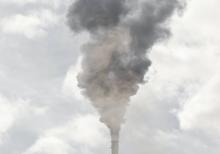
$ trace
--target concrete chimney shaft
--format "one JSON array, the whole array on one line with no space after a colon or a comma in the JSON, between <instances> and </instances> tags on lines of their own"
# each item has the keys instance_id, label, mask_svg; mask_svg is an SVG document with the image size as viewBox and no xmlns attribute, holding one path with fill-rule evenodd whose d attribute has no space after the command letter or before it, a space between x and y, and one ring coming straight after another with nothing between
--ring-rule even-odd
<instances>
[{"instance_id":1,"label":"concrete chimney shaft","mask_svg":"<svg viewBox=\"0 0 220 154\"><path fill-rule=\"evenodd\" d=\"M119 130L116 130L110 129L111 133L111 146L112 154L118 154L119 152Z\"/></svg>"}]
</instances>

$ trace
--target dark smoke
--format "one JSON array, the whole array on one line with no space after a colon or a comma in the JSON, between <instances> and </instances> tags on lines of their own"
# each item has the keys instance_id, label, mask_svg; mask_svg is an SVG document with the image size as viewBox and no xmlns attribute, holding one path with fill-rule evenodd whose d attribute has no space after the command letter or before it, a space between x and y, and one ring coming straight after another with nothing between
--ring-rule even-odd
<instances>
[{"instance_id":1,"label":"dark smoke","mask_svg":"<svg viewBox=\"0 0 220 154\"><path fill-rule=\"evenodd\" d=\"M110 28L117 25L120 21L120 17L124 14L126 14L125 0L79 0L71 6L68 16L69 18L69 24L71 28L75 31L84 30L88 30L92 32L100 28Z\"/></svg>"},{"instance_id":2,"label":"dark smoke","mask_svg":"<svg viewBox=\"0 0 220 154\"><path fill-rule=\"evenodd\" d=\"M90 99L94 106L99 112L101 117L101 121L107 125L111 129L111 134L114 154L117 154L118 142L118 138L121 125L123 123L123 119L130 97L136 94L140 84L144 84L144 76L151 64L151 63L147 56L148 51L152 48L154 44L169 36L170 32L167 23L171 15L182 6L179 0L144 0L140 1L124 0L78 0L69 8L68 19L68 24L74 32L86 31L91 34L91 41L84 45L83 52L82 72L78 76L79 87L83 90L83 94Z\"/></svg>"}]
</instances>

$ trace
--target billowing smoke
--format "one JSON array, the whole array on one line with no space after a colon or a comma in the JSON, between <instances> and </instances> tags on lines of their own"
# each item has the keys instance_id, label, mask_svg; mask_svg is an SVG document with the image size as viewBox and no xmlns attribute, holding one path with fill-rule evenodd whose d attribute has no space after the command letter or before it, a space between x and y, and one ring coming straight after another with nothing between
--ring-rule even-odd
<instances>
[{"instance_id":1,"label":"billowing smoke","mask_svg":"<svg viewBox=\"0 0 220 154\"><path fill-rule=\"evenodd\" d=\"M77 0L70 8L68 14L68 23L72 30L76 32L86 31L90 33L91 41L84 45L82 49L83 51L82 72L79 73L78 78L79 87L81 88L84 95L89 98L94 106L99 112L101 117L101 121L110 129L112 140L112 154L118 154L118 143L120 128L123 121L125 112L129 102L130 97L136 94L140 85L141 84L145 83L144 78L145 74L148 70L151 64L147 54L155 43L169 36L170 32L167 23L170 16L178 9L182 6L178 0L95 0Z\"/></svg>"}]
</instances>

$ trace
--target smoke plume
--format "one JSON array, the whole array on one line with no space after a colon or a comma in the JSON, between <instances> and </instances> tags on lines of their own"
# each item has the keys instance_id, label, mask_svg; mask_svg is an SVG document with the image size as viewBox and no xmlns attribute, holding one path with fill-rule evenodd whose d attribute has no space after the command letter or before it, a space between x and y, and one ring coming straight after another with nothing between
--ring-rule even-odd
<instances>
[{"instance_id":1,"label":"smoke plume","mask_svg":"<svg viewBox=\"0 0 220 154\"><path fill-rule=\"evenodd\" d=\"M131 96L135 95L138 91L139 85L145 83L144 78L145 74L148 70L151 64L147 54L155 43L169 36L170 32L167 23L170 16L178 9L182 6L179 0L138 0L134 1L130 0L77 0L70 8L67 16L68 18L68 23L71 29L76 32L86 31L90 33L91 41L85 44L82 49L83 51L82 72L79 73L78 78L79 87L81 88L84 95L90 99L93 105L98 111L101 117L100 120L111 130L112 144L112 154L118 154L118 144L120 128L124 118L123 118Z\"/></svg>"}]
</instances>

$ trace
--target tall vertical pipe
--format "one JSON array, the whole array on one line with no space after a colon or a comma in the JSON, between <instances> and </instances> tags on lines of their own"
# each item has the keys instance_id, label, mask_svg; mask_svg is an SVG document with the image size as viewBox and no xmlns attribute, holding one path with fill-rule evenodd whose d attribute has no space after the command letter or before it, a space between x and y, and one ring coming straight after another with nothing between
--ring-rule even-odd
<instances>
[{"instance_id":1,"label":"tall vertical pipe","mask_svg":"<svg viewBox=\"0 0 220 154\"><path fill-rule=\"evenodd\" d=\"M119 130L110 129L111 133L111 146L112 154L118 154L119 152Z\"/></svg>"}]
</instances>

